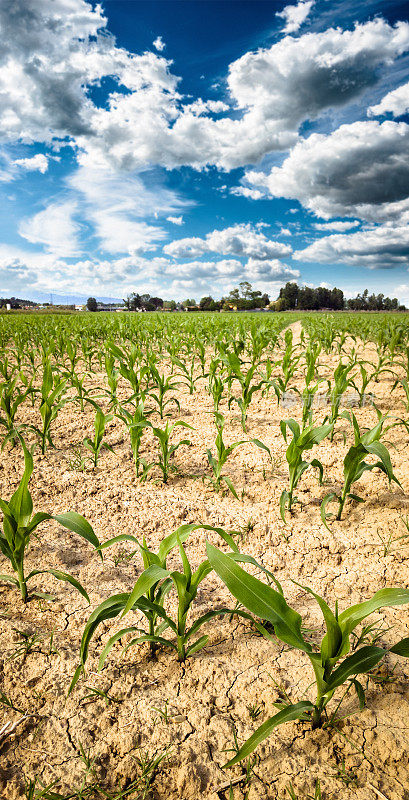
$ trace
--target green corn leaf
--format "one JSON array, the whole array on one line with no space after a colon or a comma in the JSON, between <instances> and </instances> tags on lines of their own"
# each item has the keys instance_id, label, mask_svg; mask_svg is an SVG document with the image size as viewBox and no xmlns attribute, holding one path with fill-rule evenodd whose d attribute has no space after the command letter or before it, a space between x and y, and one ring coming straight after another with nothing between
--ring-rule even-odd
<instances>
[{"instance_id":1,"label":"green corn leaf","mask_svg":"<svg viewBox=\"0 0 409 800\"><path fill-rule=\"evenodd\" d=\"M9 576L4 574L0 574L0 581L4 581L12 583L17 586L19 585L18 582L18 580L12 576Z\"/></svg>"},{"instance_id":2,"label":"green corn leaf","mask_svg":"<svg viewBox=\"0 0 409 800\"><path fill-rule=\"evenodd\" d=\"M50 514L43 512L39 512L34 514L29 524L26 529L28 534L35 530L42 521L48 520L52 518Z\"/></svg>"},{"instance_id":3,"label":"green corn leaf","mask_svg":"<svg viewBox=\"0 0 409 800\"><path fill-rule=\"evenodd\" d=\"M359 623L370 614L384 607L390 607L397 606L409 603L409 590L396 588L386 588L379 590L370 600L354 605L340 613L338 618L338 622L342 630L344 642Z\"/></svg>"},{"instance_id":4,"label":"green corn leaf","mask_svg":"<svg viewBox=\"0 0 409 800\"><path fill-rule=\"evenodd\" d=\"M286 521L285 516L286 506L289 500L289 494L287 490L284 490L281 495L280 498L280 513L282 520L283 518L284 524Z\"/></svg>"},{"instance_id":5,"label":"green corn leaf","mask_svg":"<svg viewBox=\"0 0 409 800\"><path fill-rule=\"evenodd\" d=\"M323 598L321 597L308 587L294 581L295 584L299 586L305 591L309 593L314 597L320 608L326 624L327 632L322 641L321 648L321 656L323 666L328 658L334 658L337 654L342 641L342 631L333 613Z\"/></svg>"},{"instance_id":6,"label":"green corn leaf","mask_svg":"<svg viewBox=\"0 0 409 800\"><path fill-rule=\"evenodd\" d=\"M90 600L88 594L84 588L79 581L67 573L59 570L52 569L36 570L32 570L26 578L26 582L27 581L36 575L45 573L53 575L56 579L61 580L67 582L77 589L78 591L87 601L89 604Z\"/></svg>"},{"instance_id":7,"label":"green corn leaf","mask_svg":"<svg viewBox=\"0 0 409 800\"><path fill-rule=\"evenodd\" d=\"M52 518L64 527L80 536L91 544L93 544L95 548L99 548L101 543L100 543L89 522L81 515L73 511L69 511L62 514L53 515ZM102 555L100 552L99 554L102 561Z\"/></svg>"},{"instance_id":8,"label":"green corn leaf","mask_svg":"<svg viewBox=\"0 0 409 800\"><path fill-rule=\"evenodd\" d=\"M279 593L283 595L283 590L281 585L277 578L266 568L254 558L248 555L236 552L234 553L229 553L229 557L230 557L237 562L244 563L249 563L255 566L265 574L266 574L269 579L273 581Z\"/></svg>"},{"instance_id":9,"label":"green corn leaf","mask_svg":"<svg viewBox=\"0 0 409 800\"><path fill-rule=\"evenodd\" d=\"M314 459L310 462L310 466L317 468L319 471L319 482L321 486L323 482L323 477L324 469L322 464L318 459Z\"/></svg>"},{"instance_id":10,"label":"green corn leaf","mask_svg":"<svg viewBox=\"0 0 409 800\"><path fill-rule=\"evenodd\" d=\"M192 531L201 527L203 527L192 522L191 524L183 525L163 539L158 550L158 557L162 565L164 564L168 554L177 544L177 539L179 538L182 544L185 542Z\"/></svg>"},{"instance_id":11,"label":"green corn leaf","mask_svg":"<svg viewBox=\"0 0 409 800\"><path fill-rule=\"evenodd\" d=\"M254 444L258 447L266 451L272 460L272 456L270 448L265 444L259 440L257 439L251 439L250 442Z\"/></svg>"},{"instance_id":12,"label":"green corn leaf","mask_svg":"<svg viewBox=\"0 0 409 800\"><path fill-rule=\"evenodd\" d=\"M359 701L360 711L361 709L362 711L366 704L365 692L361 684L357 679L353 679L352 682L354 686Z\"/></svg>"},{"instance_id":13,"label":"green corn leaf","mask_svg":"<svg viewBox=\"0 0 409 800\"><path fill-rule=\"evenodd\" d=\"M84 671L84 669L83 664L79 664L76 669L73 677L67 694L70 696L81 675Z\"/></svg>"},{"instance_id":14,"label":"green corn leaf","mask_svg":"<svg viewBox=\"0 0 409 800\"><path fill-rule=\"evenodd\" d=\"M197 652L201 649L207 644L209 636L205 635L201 637L195 642L186 649L186 656L188 656L192 655Z\"/></svg>"},{"instance_id":15,"label":"green corn leaf","mask_svg":"<svg viewBox=\"0 0 409 800\"><path fill-rule=\"evenodd\" d=\"M106 659L114 644L121 638L128 633L140 632L140 628L136 626L132 626L120 630L116 632L113 636L111 636L101 652L98 664L98 671L102 670L104 664Z\"/></svg>"},{"instance_id":16,"label":"green corn leaf","mask_svg":"<svg viewBox=\"0 0 409 800\"><path fill-rule=\"evenodd\" d=\"M230 491L237 500L239 500L237 493L231 480L228 476L222 476L222 478L228 487Z\"/></svg>"},{"instance_id":17,"label":"green corn leaf","mask_svg":"<svg viewBox=\"0 0 409 800\"><path fill-rule=\"evenodd\" d=\"M339 500L338 496L335 493L331 492L324 497L321 503L320 509L320 513L321 519L327 529L330 530L327 523L327 516L326 509L328 504L334 500Z\"/></svg>"},{"instance_id":18,"label":"green corn leaf","mask_svg":"<svg viewBox=\"0 0 409 800\"><path fill-rule=\"evenodd\" d=\"M190 565L184 549L179 537L177 539L179 548L179 552L181 557L185 580L186 578L186 588L189 588L191 580L192 574Z\"/></svg>"},{"instance_id":19,"label":"green corn leaf","mask_svg":"<svg viewBox=\"0 0 409 800\"><path fill-rule=\"evenodd\" d=\"M186 636L186 640L196 633L202 626L204 624L214 618L220 616L231 615L237 613L235 609L231 609L222 607L222 608L215 610L207 612L192 624L191 628L187 631ZM249 614L245 616L248 618Z\"/></svg>"},{"instance_id":20,"label":"green corn leaf","mask_svg":"<svg viewBox=\"0 0 409 800\"><path fill-rule=\"evenodd\" d=\"M139 546L139 543L136 537L130 534L120 534L110 539L99 545L96 549L101 550L111 546L111 545L125 541L130 541Z\"/></svg>"},{"instance_id":21,"label":"green corn leaf","mask_svg":"<svg viewBox=\"0 0 409 800\"><path fill-rule=\"evenodd\" d=\"M269 736L275 728L284 723L298 719L304 719L305 715L313 709L312 703L308 701L302 701L296 704L287 706L261 725L249 739L245 743L234 757L225 764L223 768L231 767L249 756L255 750L257 746Z\"/></svg>"},{"instance_id":22,"label":"green corn leaf","mask_svg":"<svg viewBox=\"0 0 409 800\"><path fill-rule=\"evenodd\" d=\"M297 441L297 446L302 450L307 449L311 449L314 445L319 443L325 439L330 433L333 427L332 423L318 427L308 426L298 438Z\"/></svg>"},{"instance_id":23,"label":"green corn leaf","mask_svg":"<svg viewBox=\"0 0 409 800\"><path fill-rule=\"evenodd\" d=\"M207 542L206 547L209 560L214 569L236 599L246 608L260 619L270 621L273 625L277 637L288 644L309 653L312 647L304 640L301 631L301 616L287 605L283 595L246 572L229 557Z\"/></svg>"},{"instance_id":24,"label":"green corn leaf","mask_svg":"<svg viewBox=\"0 0 409 800\"><path fill-rule=\"evenodd\" d=\"M131 641L125 645L122 651L122 655L131 647L137 644L148 642L152 642L166 647L170 647L177 650L176 644L170 640L155 634L142 634L142 635Z\"/></svg>"},{"instance_id":25,"label":"green corn leaf","mask_svg":"<svg viewBox=\"0 0 409 800\"><path fill-rule=\"evenodd\" d=\"M409 637L404 638L395 645L388 650L395 654L400 656L409 657Z\"/></svg>"},{"instance_id":26,"label":"green corn leaf","mask_svg":"<svg viewBox=\"0 0 409 800\"><path fill-rule=\"evenodd\" d=\"M162 579L167 577L171 574L169 570L166 570L157 565L151 565L141 574L128 598L122 614L122 618L129 611L140 598L144 595L158 582Z\"/></svg>"},{"instance_id":27,"label":"green corn leaf","mask_svg":"<svg viewBox=\"0 0 409 800\"><path fill-rule=\"evenodd\" d=\"M332 674L326 686L326 693L332 692L337 687L343 685L348 678L355 675L367 672L373 668L384 657L387 652L384 648L377 647L373 645L369 645L361 648L346 658L342 663Z\"/></svg>"},{"instance_id":28,"label":"green corn leaf","mask_svg":"<svg viewBox=\"0 0 409 800\"><path fill-rule=\"evenodd\" d=\"M29 523L33 509L33 505L31 496L28 490L28 484L32 474L34 465L32 455L28 450L22 438L21 443L24 451L25 469L18 488L8 503L8 507L11 515L16 519L18 526L25 527Z\"/></svg>"},{"instance_id":29,"label":"green corn leaf","mask_svg":"<svg viewBox=\"0 0 409 800\"><path fill-rule=\"evenodd\" d=\"M91 614L85 626L81 640L80 651L81 663L84 664L88 655L89 644L96 629L101 623L108 619L111 619L119 615L123 610L129 597L129 593L122 593L113 596L102 602Z\"/></svg>"}]
</instances>

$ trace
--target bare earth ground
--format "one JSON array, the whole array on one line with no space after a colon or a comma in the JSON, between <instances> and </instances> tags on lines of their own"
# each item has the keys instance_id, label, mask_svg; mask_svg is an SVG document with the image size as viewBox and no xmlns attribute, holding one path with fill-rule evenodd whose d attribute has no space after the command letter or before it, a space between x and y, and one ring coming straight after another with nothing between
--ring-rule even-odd
<instances>
[{"instance_id":1,"label":"bare earth ground","mask_svg":"<svg viewBox=\"0 0 409 800\"><path fill-rule=\"evenodd\" d=\"M109 595L130 590L142 568L138 555L116 566L112 556L131 546L108 549L103 564L82 540L53 523L43 523L29 550L27 568L53 566L73 573L89 591L91 606L69 585L41 575L41 590L55 594L55 602L33 600L23 608L15 590L0 582L0 687L18 708L31 715L0 748L0 796L6 800L24 798L24 779L38 775L44 783L59 782L59 790L72 791L80 785L83 774L80 745L94 758L98 776L113 788L137 775L136 756L172 747L155 780L153 797L160 799L228 798L228 791L217 790L243 774L242 766L222 772L235 727L240 744L272 713L282 687L294 701L311 692L312 670L303 654L260 637L249 624L218 619L207 625L208 646L180 666L170 650L162 650L153 662L145 645L131 648L119 662L120 645L110 653L105 670L97 674L97 659L106 640L122 624L115 620L102 625L92 643L87 676L67 700L67 690L77 662L82 629L92 609ZM248 438L259 438L272 448L276 461L273 473L264 452L249 443L235 450L226 469L243 500L238 501L230 494L215 494L201 478L208 472L205 448L214 446L215 431L205 381L199 381L196 395L182 394L180 418L196 428L188 434L193 446L180 448L175 457L180 471L166 486L152 480L140 485L136 480L126 431L117 419L110 424L107 438L115 453L103 452L97 469L81 472L68 468L69 447L92 433L94 413L88 406L83 415L73 403L64 407L54 426L56 449L35 457L35 468L30 486L35 509L55 513L70 509L85 515L102 541L122 532L131 532L156 547L163 537L185 522L200 522L236 529L251 523L238 546L262 561L282 582L287 599L302 614L305 626L322 632L322 620L317 604L290 579L319 591L333 607L337 597L341 610L386 586L408 587L408 544L403 540L385 557L378 534L398 536L406 531L400 518L409 512L408 440L405 430L397 427L388 433L394 470L403 487L390 486L381 472L366 473L355 489L366 502L347 506L342 522L331 522L331 533L321 523L319 503L328 491L339 488L344 454L353 440L349 424L341 419L333 443L326 441L311 452L324 463L326 484L320 487L313 469L303 476L297 495L302 502L285 527L279 515L279 496L288 483L284 444L278 421L288 416L299 418L300 410L278 408L274 396L255 399L249 411ZM289 723L279 729L259 747L249 799L284 798L289 780L302 798L313 791L317 777L327 800L404 800L409 798L409 661L391 656L386 663L393 679L387 684L368 679L367 707L359 713L356 696L349 695L344 706L350 716L335 730L308 731L302 723ZM0 496L7 499L17 486L24 466L19 449L3 451L0 466ZM212 573L201 586L195 614L233 602L217 577ZM394 629L385 631L381 642L388 645L409 634L408 610L405 606L373 616ZM391 391L393 380L386 374L371 389L382 412L403 413L402 395ZM243 438L237 407L224 405L227 443ZM188 556L196 566L205 557L205 531L196 531L187 542ZM20 638L15 630L47 635L26 657L15 653ZM86 699L88 685L101 689L120 702ZM373 425L377 419L373 408L355 410L361 425ZM321 375L330 376L339 357L320 357ZM0 729L7 720L16 721L22 714L0 705ZM167 702L172 718L168 725L155 710ZM243 783L234 784L234 799L243 798ZM259 705L261 715L254 722L248 709ZM153 454L149 431L144 442L144 452ZM27 406L24 420L36 417ZM187 436L184 428L176 430L177 438ZM95 385L102 385L102 375L96 374ZM209 538L220 545L216 533ZM176 553L170 562L179 565ZM7 571L1 558L0 571Z\"/></svg>"}]
</instances>

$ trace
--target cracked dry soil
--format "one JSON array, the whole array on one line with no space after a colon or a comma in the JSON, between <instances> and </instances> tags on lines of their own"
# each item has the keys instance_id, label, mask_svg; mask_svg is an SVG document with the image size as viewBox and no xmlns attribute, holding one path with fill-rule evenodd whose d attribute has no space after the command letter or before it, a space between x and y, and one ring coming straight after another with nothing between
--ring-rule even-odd
<instances>
[{"instance_id":1,"label":"cracked dry soil","mask_svg":"<svg viewBox=\"0 0 409 800\"><path fill-rule=\"evenodd\" d=\"M67 700L67 692L77 661L82 629L92 609L111 594L130 590L142 569L138 555L118 561L121 551L132 552L131 546L109 548L103 564L85 543L53 522L42 524L29 550L26 568L53 566L73 573L89 591L91 606L68 585L42 575L41 590L54 594L54 602L33 599L23 608L14 589L0 582L0 688L20 711L30 715L0 747L0 797L8 800L24 798L24 780L37 776L46 784L58 781L58 791L72 792L80 786L84 771L80 746L95 760L96 776L113 790L137 777L137 756L169 748L168 757L161 765L151 791L156 800L227 799L229 778L233 779L235 800L244 797L244 768L222 771L236 729L240 744L276 710L273 704L285 690L294 702L305 693L312 698L312 671L302 653L262 639L249 624L221 618L206 625L209 641L205 648L180 666L170 650L161 650L152 661L146 645L131 647L120 660L120 645L113 648L102 673L96 669L103 643L119 627L117 619L103 624L92 641L86 677ZM249 443L235 449L226 469L242 499L214 493L201 478L207 473L205 448L213 445L215 434L205 381L198 381L196 395L180 394L181 412L175 415L192 425L191 446L181 448L175 457L179 472L167 485L151 480L142 485L136 481L126 433L118 419L109 424L107 439L115 451L103 453L97 469L78 472L68 467L68 449L93 431L93 410L79 411L72 403L64 407L53 430L56 449L35 457L35 468L30 485L35 509L55 513L71 508L88 518L101 541L126 531L145 538L155 548L163 537L183 523L201 522L233 529L249 527L239 541L240 549L262 561L281 580L288 601L302 614L306 628L322 633L322 618L314 600L292 582L291 578L321 593L333 608L336 598L341 608L367 598L384 586L408 587L409 541L400 540L385 557L380 538L404 534L402 519L409 511L408 440L401 427L388 432L394 470L402 485L389 487L383 473L366 473L356 488L366 502L347 506L342 522L333 522L329 533L320 520L319 505L324 494L340 485L343 458L353 439L349 423L340 420L333 443L325 441L311 453L325 464L325 484L321 488L313 471L304 474L297 494L301 502L285 527L279 515L279 496L287 484L285 445L279 429L280 418L301 416L299 406L290 412L277 406L275 398L256 396L249 410L248 437L261 439L271 447L275 461L273 472L264 453ZM290 780L301 799L312 793L318 777L325 800L409 800L409 661L391 656L379 671L386 681L367 678L367 706L361 713L354 695L346 697L338 729L309 731L304 724L290 723L280 728L258 748L248 800L284 799ZM20 451L4 450L0 466L0 496L8 498L18 484L24 466ZM217 577L212 573L201 586L193 615L233 602ZM386 609L373 617L384 624L383 645L409 634L408 608ZM403 413L403 398L387 373L372 388L381 412ZM205 531L194 531L187 543L187 553L195 567L205 556ZM230 413L225 402L227 443L243 438L235 406ZM20 631L40 636L30 652L18 655ZM339 357L320 355L321 375L331 377ZM373 425L376 420L374 408L356 409L359 424ZM0 726L22 714L0 705ZM111 702L90 694L90 686L107 692ZM166 722L155 709L163 709L167 701L170 720ZM144 453L153 452L149 432L143 444ZM249 712L254 707L260 710L256 721ZM369 346L362 354L369 359L374 352ZM101 385L103 375L95 374L95 385ZM214 543L221 544L217 534L209 535ZM169 564L179 564L176 552ZM26 408L26 421L34 415Z\"/></svg>"}]
</instances>

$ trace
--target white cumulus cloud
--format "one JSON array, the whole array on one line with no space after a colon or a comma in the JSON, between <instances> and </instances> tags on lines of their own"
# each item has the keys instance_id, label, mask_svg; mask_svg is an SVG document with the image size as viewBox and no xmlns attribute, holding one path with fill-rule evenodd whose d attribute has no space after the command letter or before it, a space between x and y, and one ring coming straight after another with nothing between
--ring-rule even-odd
<instances>
[{"instance_id":1,"label":"white cumulus cloud","mask_svg":"<svg viewBox=\"0 0 409 800\"><path fill-rule=\"evenodd\" d=\"M157 51L161 52L165 49L166 45L161 36L159 36L153 41L153 45Z\"/></svg>"},{"instance_id":2,"label":"white cumulus cloud","mask_svg":"<svg viewBox=\"0 0 409 800\"><path fill-rule=\"evenodd\" d=\"M409 109L409 82L387 93L378 104L371 106L368 110L368 116L380 116L390 112L395 117L401 116L407 113Z\"/></svg>"},{"instance_id":3,"label":"white cumulus cloud","mask_svg":"<svg viewBox=\"0 0 409 800\"><path fill-rule=\"evenodd\" d=\"M205 238L193 237L176 240L164 246L163 250L168 255L175 258L182 258L199 257L207 253L220 253L224 255L229 255L253 258L260 260L273 259L285 257L291 254L292 250L290 245L268 239L260 230L256 230L249 224L239 224L220 230L215 230L207 234Z\"/></svg>"},{"instance_id":4,"label":"white cumulus cloud","mask_svg":"<svg viewBox=\"0 0 409 800\"><path fill-rule=\"evenodd\" d=\"M295 5L287 5L281 12L277 12L276 16L284 19L286 21L282 32L289 34L297 31L306 20L314 4L314 0L301 0Z\"/></svg>"},{"instance_id":5,"label":"white cumulus cloud","mask_svg":"<svg viewBox=\"0 0 409 800\"><path fill-rule=\"evenodd\" d=\"M47 171L48 167L49 161L46 155L42 154L37 154L33 157L23 158L17 159L13 161L12 164L28 171L38 171L43 174Z\"/></svg>"},{"instance_id":6,"label":"white cumulus cloud","mask_svg":"<svg viewBox=\"0 0 409 800\"><path fill-rule=\"evenodd\" d=\"M78 255L81 251L77 236L80 230L80 225L74 219L78 206L72 201L50 203L46 208L29 218L22 220L19 226L19 235L33 244L42 244L47 252L56 256L62 256L66 257Z\"/></svg>"},{"instance_id":7,"label":"white cumulus cloud","mask_svg":"<svg viewBox=\"0 0 409 800\"><path fill-rule=\"evenodd\" d=\"M331 134L315 134L297 143L280 167L273 167L268 174L253 172L247 173L246 179L256 187L267 189L271 196L299 200L305 208L326 219L336 216L352 216L375 221L400 216L409 205L409 127L406 123L363 121L341 126Z\"/></svg>"}]
</instances>

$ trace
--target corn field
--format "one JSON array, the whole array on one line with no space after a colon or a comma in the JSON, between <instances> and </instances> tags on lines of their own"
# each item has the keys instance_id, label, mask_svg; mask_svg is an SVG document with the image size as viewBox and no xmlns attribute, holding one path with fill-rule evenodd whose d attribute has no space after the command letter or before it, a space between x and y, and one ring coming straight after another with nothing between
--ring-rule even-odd
<instances>
[{"instance_id":1,"label":"corn field","mask_svg":"<svg viewBox=\"0 0 409 800\"><path fill-rule=\"evenodd\" d=\"M404 314L275 314L0 314L0 713L0 796L33 800L173 798L364 800L409 798L408 714L409 710L409 321Z\"/></svg>"}]
</instances>

